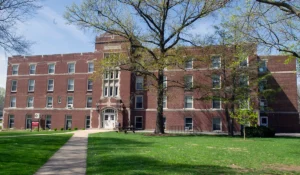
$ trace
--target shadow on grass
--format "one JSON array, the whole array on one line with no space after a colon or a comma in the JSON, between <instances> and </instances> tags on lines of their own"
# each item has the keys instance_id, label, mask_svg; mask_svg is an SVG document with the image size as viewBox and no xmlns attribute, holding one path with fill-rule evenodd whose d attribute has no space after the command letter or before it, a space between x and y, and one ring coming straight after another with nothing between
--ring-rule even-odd
<instances>
[{"instance_id":1,"label":"shadow on grass","mask_svg":"<svg viewBox=\"0 0 300 175\"><path fill-rule=\"evenodd\" d=\"M143 156L136 154L135 150L142 149L147 150L148 148L151 149L153 143L143 140L142 142L131 139L118 138L108 137L90 137L89 140L88 152L87 167L87 174L134 174L138 175L149 174L147 175L156 174L235 174L237 170L229 167L210 165L205 165L189 164L189 161L185 164L181 163L173 163L177 161L168 162L154 158L148 155Z\"/></svg>"},{"instance_id":2,"label":"shadow on grass","mask_svg":"<svg viewBox=\"0 0 300 175\"><path fill-rule=\"evenodd\" d=\"M20 175L25 174L34 174L53 154L63 145L68 141L72 134L67 134L65 135L29 136L23 137L0 138L0 174L16 174Z\"/></svg>"}]
</instances>

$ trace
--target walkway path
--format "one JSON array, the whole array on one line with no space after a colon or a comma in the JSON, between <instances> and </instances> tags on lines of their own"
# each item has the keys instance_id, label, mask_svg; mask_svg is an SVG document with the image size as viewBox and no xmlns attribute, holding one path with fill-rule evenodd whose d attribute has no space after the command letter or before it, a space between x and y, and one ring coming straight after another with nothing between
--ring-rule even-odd
<instances>
[{"instance_id":1,"label":"walkway path","mask_svg":"<svg viewBox=\"0 0 300 175\"><path fill-rule=\"evenodd\" d=\"M76 131L71 139L63 146L34 174L37 175L55 175L70 174L82 175L86 173L86 166L87 150L88 134L92 133L103 132L107 132L110 130L86 130L82 131Z\"/></svg>"}]
</instances>

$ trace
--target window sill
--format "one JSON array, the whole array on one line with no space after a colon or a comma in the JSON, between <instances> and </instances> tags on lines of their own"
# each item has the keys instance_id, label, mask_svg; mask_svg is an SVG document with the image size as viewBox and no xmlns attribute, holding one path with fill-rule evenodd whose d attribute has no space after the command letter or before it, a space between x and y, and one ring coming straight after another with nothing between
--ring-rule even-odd
<instances>
[{"instance_id":1,"label":"window sill","mask_svg":"<svg viewBox=\"0 0 300 175\"><path fill-rule=\"evenodd\" d=\"M143 110L145 108L135 108L135 110Z\"/></svg>"},{"instance_id":2,"label":"window sill","mask_svg":"<svg viewBox=\"0 0 300 175\"><path fill-rule=\"evenodd\" d=\"M8 107L13 109L17 107L10 107Z\"/></svg>"},{"instance_id":3,"label":"window sill","mask_svg":"<svg viewBox=\"0 0 300 175\"><path fill-rule=\"evenodd\" d=\"M11 93L16 93L18 91L11 91Z\"/></svg>"},{"instance_id":4,"label":"window sill","mask_svg":"<svg viewBox=\"0 0 300 175\"><path fill-rule=\"evenodd\" d=\"M34 91L28 91L28 93L34 93Z\"/></svg>"},{"instance_id":5,"label":"window sill","mask_svg":"<svg viewBox=\"0 0 300 175\"><path fill-rule=\"evenodd\" d=\"M194 110L196 108L182 108L185 110Z\"/></svg>"},{"instance_id":6,"label":"window sill","mask_svg":"<svg viewBox=\"0 0 300 175\"><path fill-rule=\"evenodd\" d=\"M51 93L55 90L49 91L51 90L47 90L47 93Z\"/></svg>"},{"instance_id":7,"label":"window sill","mask_svg":"<svg viewBox=\"0 0 300 175\"><path fill-rule=\"evenodd\" d=\"M75 91L73 90L67 90L68 93L73 93Z\"/></svg>"}]
</instances>

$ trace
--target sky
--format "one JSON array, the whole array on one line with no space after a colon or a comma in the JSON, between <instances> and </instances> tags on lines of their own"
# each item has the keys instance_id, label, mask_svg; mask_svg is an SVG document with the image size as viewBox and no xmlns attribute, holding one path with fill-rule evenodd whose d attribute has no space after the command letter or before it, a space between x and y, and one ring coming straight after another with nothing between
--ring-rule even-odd
<instances>
[{"instance_id":1,"label":"sky","mask_svg":"<svg viewBox=\"0 0 300 175\"><path fill-rule=\"evenodd\" d=\"M31 48L30 55L37 55L60 54L70 53L93 52L94 50L94 42L96 34L91 32L84 32L80 30L75 26L66 24L66 21L63 17L66 7L72 5L72 3L80 4L81 0L43 0L41 5L43 6L33 17L29 19L24 23L20 23L17 27L18 33L22 34L27 39L35 43ZM190 32L197 33L211 33L213 30L212 26L215 20L208 20L207 19L199 21ZM7 58L6 54L0 47L0 87L6 87Z\"/></svg>"}]
</instances>

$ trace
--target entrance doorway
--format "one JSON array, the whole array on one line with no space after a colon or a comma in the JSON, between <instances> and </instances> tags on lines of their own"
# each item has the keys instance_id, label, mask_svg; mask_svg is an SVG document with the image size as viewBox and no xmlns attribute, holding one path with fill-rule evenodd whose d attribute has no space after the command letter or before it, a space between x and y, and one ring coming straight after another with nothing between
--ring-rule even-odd
<instances>
[{"instance_id":1,"label":"entrance doorway","mask_svg":"<svg viewBox=\"0 0 300 175\"><path fill-rule=\"evenodd\" d=\"M108 129L113 129L115 127L116 119L116 114L114 109L107 109L103 111L103 128Z\"/></svg>"}]
</instances>

